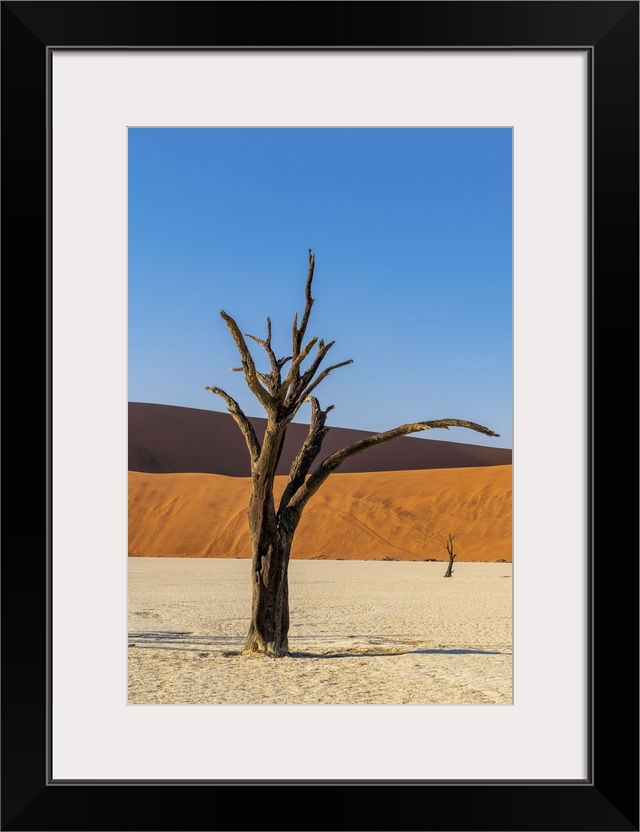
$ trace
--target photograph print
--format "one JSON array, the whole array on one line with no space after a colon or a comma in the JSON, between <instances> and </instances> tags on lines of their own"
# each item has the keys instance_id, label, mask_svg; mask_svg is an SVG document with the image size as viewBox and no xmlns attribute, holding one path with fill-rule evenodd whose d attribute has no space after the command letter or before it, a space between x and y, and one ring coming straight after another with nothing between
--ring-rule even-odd
<instances>
[{"instance_id":1,"label":"photograph print","mask_svg":"<svg viewBox=\"0 0 640 832\"><path fill-rule=\"evenodd\" d=\"M128 137L128 704L471 704L512 705L512 132L511 128L131 128Z\"/></svg>"}]
</instances>

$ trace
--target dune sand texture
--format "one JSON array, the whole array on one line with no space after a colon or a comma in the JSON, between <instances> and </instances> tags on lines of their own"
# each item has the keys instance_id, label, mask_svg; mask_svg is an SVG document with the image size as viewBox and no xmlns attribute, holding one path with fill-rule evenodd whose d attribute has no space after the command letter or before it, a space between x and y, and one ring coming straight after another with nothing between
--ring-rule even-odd
<instances>
[{"instance_id":1,"label":"dune sand texture","mask_svg":"<svg viewBox=\"0 0 640 832\"><path fill-rule=\"evenodd\" d=\"M451 579L444 579L443 563L293 561L290 566L291 625L289 639L292 656L278 659L224 655L242 649L250 617L250 560L129 558L129 645L128 700L130 704L510 704L512 700L512 564L460 563Z\"/></svg>"},{"instance_id":2,"label":"dune sand texture","mask_svg":"<svg viewBox=\"0 0 640 832\"><path fill-rule=\"evenodd\" d=\"M293 544L292 557L300 559L447 560L445 544L449 533L455 534L456 562L512 560L512 465L467 468L349 473L336 473L330 476L306 507ZM251 556L246 514L251 480L212 474L154 474L129 472L129 556L243 558ZM277 499L281 494L287 478L279 476L274 484Z\"/></svg>"}]
</instances>

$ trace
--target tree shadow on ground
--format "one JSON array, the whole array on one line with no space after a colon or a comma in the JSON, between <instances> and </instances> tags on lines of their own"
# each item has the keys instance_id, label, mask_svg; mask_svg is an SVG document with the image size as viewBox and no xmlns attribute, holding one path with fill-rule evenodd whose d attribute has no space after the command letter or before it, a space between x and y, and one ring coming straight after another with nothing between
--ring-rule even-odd
<instances>
[{"instance_id":1,"label":"tree shadow on ground","mask_svg":"<svg viewBox=\"0 0 640 832\"><path fill-rule=\"evenodd\" d=\"M353 645L342 649L329 647L313 650L294 650L289 654L293 658L327 659L344 658L374 658L413 654L418 655L511 655L510 651L491 649L434 647L432 642L394 635L375 637L377 644ZM225 657L241 656L244 639L228 636L197 635L189 631L144 631L129 633L129 647L147 649L167 650L202 653L220 653ZM323 641L329 645L341 636L311 636L306 638L302 637L298 641ZM372 636L348 636L352 639L370 640Z\"/></svg>"},{"instance_id":2,"label":"tree shadow on ground","mask_svg":"<svg viewBox=\"0 0 640 832\"><path fill-rule=\"evenodd\" d=\"M222 636L197 635L188 631L147 631L143 632L132 632L128 633L129 647L148 649L173 650L200 652L217 652L236 644L238 640L232 637Z\"/></svg>"},{"instance_id":3,"label":"tree shadow on ground","mask_svg":"<svg viewBox=\"0 0 640 832\"><path fill-rule=\"evenodd\" d=\"M298 658L315 658L319 659L336 658L360 658L365 657L374 658L413 654L427 655L431 654L438 655L509 655L508 653L497 650L463 649L436 649L432 648L424 649L400 649L392 647L387 649L381 648L343 651L311 652L303 652L292 651L290 656Z\"/></svg>"}]
</instances>

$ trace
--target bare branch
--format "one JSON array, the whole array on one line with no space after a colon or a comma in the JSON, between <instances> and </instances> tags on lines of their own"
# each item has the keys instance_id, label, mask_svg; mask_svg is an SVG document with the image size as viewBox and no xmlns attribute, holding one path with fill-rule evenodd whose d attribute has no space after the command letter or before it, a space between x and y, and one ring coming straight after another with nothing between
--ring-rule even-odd
<instances>
[{"instance_id":1,"label":"bare branch","mask_svg":"<svg viewBox=\"0 0 640 832\"><path fill-rule=\"evenodd\" d=\"M267 317L267 339L261 339L255 336L248 334L244 336L249 338L261 346L266 352L270 362L275 386L276 378L279 387L279 372L280 368L277 360L271 346L271 321L269 317Z\"/></svg>"},{"instance_id":2,"label":"bare branch","mask_svg":"<svg viewBox=\"0 0 640 832\"><path fill-rule=\"evenodd\" d=\"M221 397L227 405L229 411L238 425L244 436L250 455L252 465L256 463L259 457L261 448L252 424L245 415L236 401L223 390L217 387L204 387L208 390Z\"/></svg>"},{"instance_id":3,"label":"bare branch","mask_svg":"<svg viewBox=\"0 0 640 832\"><path fill-rule=\"evenodd\" d=\"M291 466L288 480L279 505L278 514L287 507L292 497L304 482L310 468L320 452L323 439L330 429L324 426L328 412L335 406L330 406L323 411L316 397L309 397L311 405L311 417L308 435Z\"/></svg>"},{"instance_id":4,"label":"bare branch","mask_svg":"<svg viewBox=\"0 0 640 832\"><path fill-rule=\"evenodd\" d=\"M244 338L248 338L252 340L257 343L264 348L266 348L266 341L250 334L246 332Z\"/></svg>"},{"instance_id":5,"label":"bare branch","mask_svg":"<svg viewBox=\"0 0 640 832\"><path fill-rule=\"evenodd\" d=\"M304 392L304 398L306 399L310 394L322 381L330 372L336 369L353 363L353 359L350 359L345 361L329 367L324 370L317 378Z\"/></svg>"},{"instance_id":6,"label":"bare branch","mask_svg":"<svg viewBox=\"0 0 640 832\"><path fill-rule=\"evenodd\" d=\"M244 372L247 383L250 389L262 404L267 412L273 412L274 408L274 403L271 396L260 383L258 377L254 362L245 340L235 320L225 312L221 310L220 315L225 321L240 353L242 361L242 368Z\"/></svg>"},{"instance_id":7,"label":"bare branch","mask_svg":"<svg viewBox=\"0 0 640 832\"><path fill-rule=\"evenodd\" d=\"M314 300L311 295L311 288L314 270L315 257L309 248L309 266L305 291L305 308L300 326L297 326L297 312L294 317L293 330L293 353L294 359L298 355L302 341L304 337Z\"/></svg>"},{"instance_id":8,"label":"bare branch","mask_svg":"<svg viewBox=\"0 0 640 832\"><path fill-rule=\"evenodd\" d=\"M310 498L319 488L329 475L348 459L375 446L409 434L437 428L462 427L494 437L500 436L487 428L467 420L449 419L437 420L406 424L382 433L374 434L333 453L327 457L305 483L301 485L297 492L290 501L290 505L301 510Z\"/></svg>"},{"instance_id":9,"label":"bare branch","mask_svg":"<svg viewBox=\"0 0 640 832\"><path fill-rule=\"evenodd\" d=\"M307 373L299 383L292 388L285 400L285 404L286 408L285 412L287 419L292 419L306 400L310 398L311 393L331 371L340 367L353 363L352 359L332 366L324 370L313 383L304 388L302 384Z\"/></svg>"},{"instance_id":10,"label":"bare branch","mask_svg":"<svg viewBox=\"0 0 640 832\"><path fill-rule=\"evenodd\" d=\"M249 338L261 346L266 352L270 362L271 370L270 374L265 374L257 373L258 377L272 396L277 397L279 394L279 390L281 382L280 372L282 364L276 358L271 345L271 339L272 333L271 320L267 316L267 339L261 339L246 332L245 337Z\"/></svg>"},{"instance_id":11,"label":"bare branch","mask_svg":"<svg viewBox=\"0 0 640 832\"><path fill-rule=\"evenodd\" d=\"M293 360L292 365L287 376L280 386L279 393L282 395L290 386L295 383L299 375L299 370L300 366L319 339L313 337L304 348Z\"/></svg>"},{"instance_id":12,"label":"bare branch","mask_svg":"<svg viewBox=\"0 0 640 832\"><path fill-rule=\"evenodd\" d=\"M327 344L320 340L319 345L318 354L312 363L302 376L301 381L301 387L303 390L312 379L324 358L328 352L335 343L335 341L330 342Z\"/></svg>"}]
</instances>

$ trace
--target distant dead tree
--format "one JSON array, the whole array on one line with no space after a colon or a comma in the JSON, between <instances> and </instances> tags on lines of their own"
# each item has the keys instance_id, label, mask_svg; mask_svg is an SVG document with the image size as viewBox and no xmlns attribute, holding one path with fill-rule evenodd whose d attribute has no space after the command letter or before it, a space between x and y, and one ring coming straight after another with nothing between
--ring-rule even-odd
<instances>
[{"instance_id":1,"label":"distant dead tree","mask_svg":"<svg viewBox=\"0 0 640 832\"><path fill-rule=\"evenodd\" d=\"M448 553L449 559L448 567L444 577L451 577L453 572L453 562L456 556L453 549L453 543L454 535L448 534L448 540L446 544L446 548Z\"/></svg>"},{"instance_id":2,"label":"distant dead tree","mask_svg":"<svg viewBox=\"0 0 640 832\"><path fill-rule=\"evenodd\" d=\"M499 436L486 427L461 419L446 419L409 423L359 440L329 455L309 475L312 465L320 453L322 442L329 429L324 424L333 405L322 409L318 400L312 393L331 372L353 362L349 359L320 370L320 365L335 342L326 343L315 336L303 344L314 300L311 294L315 257L309 249L304 311L298 324L297 312L293 319L291 355L279 359L272 347L271 320L267 317L267 336L263 339L242 333L236 321L224 311L220 312L240 353L241 366L231 369L244 373L246 384L267 413L267 425L261 444L251 423L235 400L218 386L205 388L222 398L244 437L250 457L252 485L248 508L248 521L252 551L252 603L250 624L242 654L262 654L275 657L288 656L289 605L288 594L288 567L293 538L305 506L333 471L350 458L373 447L411 433L437 428L462 427L491 436ZM275 473L289 425L305 402L310 403L311 415L308 434L291 466L284 492L277 506L273 491ZM265 352L270 368L266 373L258 370L244 337L256 342ZM288 372L284 375L283 368L289 363ZM310 362L303 368L306 358Z\"/></svg>"}]
</instances>

